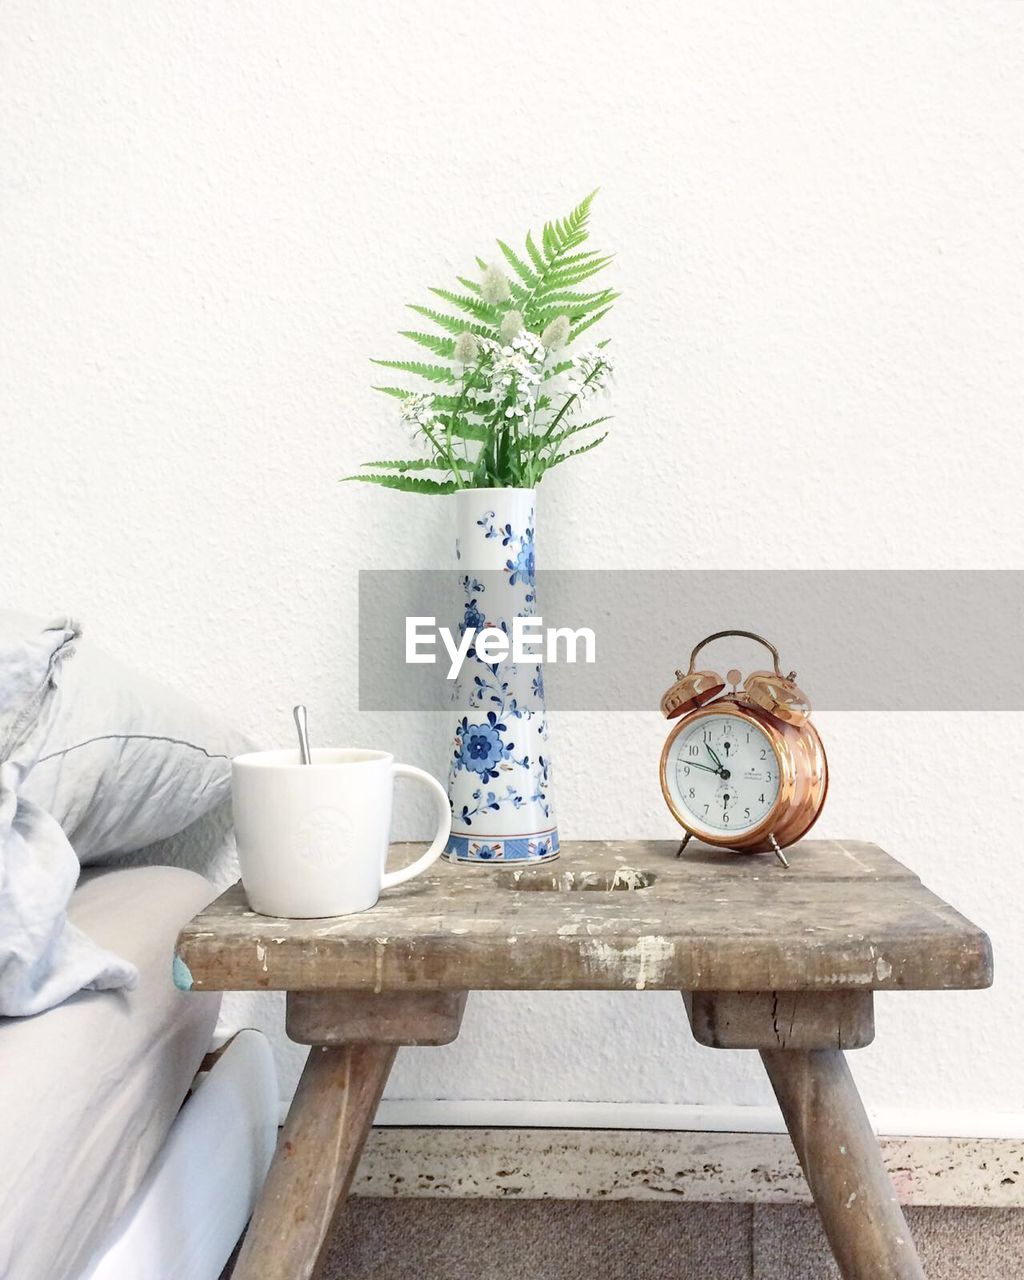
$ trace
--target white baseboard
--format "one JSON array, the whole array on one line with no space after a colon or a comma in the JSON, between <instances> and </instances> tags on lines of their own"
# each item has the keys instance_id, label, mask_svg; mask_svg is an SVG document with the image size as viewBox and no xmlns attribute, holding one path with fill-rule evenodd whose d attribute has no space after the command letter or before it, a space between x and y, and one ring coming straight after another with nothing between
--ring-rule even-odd
<instances>
[{"instance_id":1,"label":"white baseboard","mask_svg":"<svg viewBox=\"0 0 1024 1280\"><path fill-rule=\"evenodd\" d=\"M643 1130L743 1133L786 1133L781 1114L775 1106L758 1107L616 1102L552 1102L530 1101L386 1099L380 1105L375 1122L379 1126L428 1126ZM905 1137L938 1137L1011 1139L1024 1140L1024 1114L969 1110L882 1108L869 1113L877 1134Z\"/></svg>"},{"instance_id":2,"label":"white baseboard","mask_svg":"<svg viewBox=\"0 0 1024 1280\"><path fill-rule=\"evenodd\" d=\"M810 1196L787 1135L768 1132L743 1133L573 1129L379 1127L371 1132L351 1191L361 1196L609 1200L628 1199L701 1202L808 1203ZM1003 1139L913 1137L881 1139L881 1146L900 1201L908 1205L1024 1207L1024 1143Z\"/></svg>"},{"instance_id":3,"label":"white baseboard","mask_svg":"<svg viewBox=\"0 0 1024 1280\"><path fill-rule=\"evenodd\" d=\"M352 1191L358 1195L615 1199L623 1198L806 1204L810 1198L778 1108L645 1103L389 1099L382 1101ZM870 1115L902 1204L1024 1208L1024 1113L891 1109L874 1110Z\"/></svg>"}]
</instances>

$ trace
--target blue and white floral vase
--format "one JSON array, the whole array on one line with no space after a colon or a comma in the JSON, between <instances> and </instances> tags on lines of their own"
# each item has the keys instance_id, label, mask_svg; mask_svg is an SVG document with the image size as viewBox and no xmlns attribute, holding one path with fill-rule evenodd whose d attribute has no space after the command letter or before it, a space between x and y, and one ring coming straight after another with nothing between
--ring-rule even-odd
<instances>
[{"instance_id":1,"label":"blue and white floral vase","mask_svg":"<svg viewBox=\"0 0 1024 1280\"><path fill-rule=\"evenodd\" d=\"M508 658L490 662L470 646L453 691L454 725L448 787L453 813L452 832L445 855L450 861L540 863L558 857L559 841L550 792L550 761L542 666L537 660L515 662L511 647L515 619L537 615L535 556L536 491L530 488L459 489L454 496L457 512L456 552L464 605L459 634L491 627L507 634L511 649Z\"/></svg>"}]
</instances>

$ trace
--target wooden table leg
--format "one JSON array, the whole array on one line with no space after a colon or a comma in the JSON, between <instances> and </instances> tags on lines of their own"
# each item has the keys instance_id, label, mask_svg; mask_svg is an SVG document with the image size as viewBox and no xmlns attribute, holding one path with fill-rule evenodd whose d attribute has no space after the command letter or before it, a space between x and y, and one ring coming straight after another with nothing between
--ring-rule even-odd
<instances>
[{"instance_id":1,"label":"wooden table leg","mask_svg":"<svg viewBox=\"0 0 1024 1280\"><path fill-rule=\"evenodd\" d=\"M288 992L286 1022L289 1038L312 1047L231 1280L310 1280L320 1274L329 1240L343 1205L399 1045L445 1045L458 1036L466 1001L466 992L352 992L327 990Z\"/></svg>"},{"instance_id":2,"label":"wooden table leg","mask_svg":"<svg viewBox=\"0 0 1024 1280\"><path fill-rule=\"evenodd\" d=\"M874 1033L872 992L858 989L817 992L704 992L682 993L695 1039L712 1048L758 1048L776 1094L792 1140L844 1280L925 1280L922 1267L842 1050L870 1044Z\"/></svg>"},{"instance_id":3,"label":"wooden table leg","mask_svg":"<svg viewBox=\"0 0 1024 1280\"><path fill-rule=\"evenodd\" d=\"M762 1049L761 1055L834 1254L845 1280L924 1280L924 1272L843 1052L835 1048L808 1050Z\"/></svg>"},{"instance_id":4,"label":"wooden table leg","mask_svg":"<svg viewBox=\"0 0 1024 1280\"><path fill-rule=\"evenodd\" d=\"M231 1280L307 1280L318 1275L336 1218L343 1204L397 1050L394 1044L352 1043L339 1046L312 1048L295 1095L266 1181Z\"/></svg>"}]
</instances>

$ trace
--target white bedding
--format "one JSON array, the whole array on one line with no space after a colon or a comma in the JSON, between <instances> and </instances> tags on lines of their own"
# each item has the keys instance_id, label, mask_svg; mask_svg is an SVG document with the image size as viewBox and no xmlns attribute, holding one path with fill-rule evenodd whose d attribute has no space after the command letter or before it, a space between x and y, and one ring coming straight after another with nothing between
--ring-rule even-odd
<instances>
[{"instance_id":1,"label":"white bedding","mask_svg":"<svg viewBox=\"0 0 1024 1280\"><path fill-rule=\"evenodd\" d=\"M96 941L137 964L141 980L133 991L83 992L37 1017L0 1020L0 1152L0 1276L8 1280L70 1280L80 1272L139 1187L165 1139L210 1042L219 1007L218 995L179 993L170 979L171 958L177 930L214 895L210 884L197 875L173 866L86 873L72 899L69 917Z\"/></svg>"},{"instance_id":2,"label":"white bedding","mask_svg":"<svg viewBox=\"0 0 1024 1280\"><path fill-rule=\"evenodd\" d=\"M213 810L179 834L119 860L119 865L171 865L185 867L200 873L211 882L218 893L236 883L240 879L230 801ZM278 1075L282 1117L291 1098L307 1053L307 1049L288 1040L284 1031L284 994L279 992L228 991L224 993L213 1043L218 1048L244 1027L262 1031L272 1046Z\"/></svg>"},{"instance_id":3,"label":"white bedding","mask_svg":"<svg viewBox=\"0 0 1024 1280\"><path fill-rule=\"evenodd\" d=\"M236 1036L184 1105L140 1189L114 1227L100 1254L80 1280L217 1280L251 1214L271 1160L277 1138L277 1086L272 1055L264 1036L249 1029Z\"/></svg>"}]
</instances>

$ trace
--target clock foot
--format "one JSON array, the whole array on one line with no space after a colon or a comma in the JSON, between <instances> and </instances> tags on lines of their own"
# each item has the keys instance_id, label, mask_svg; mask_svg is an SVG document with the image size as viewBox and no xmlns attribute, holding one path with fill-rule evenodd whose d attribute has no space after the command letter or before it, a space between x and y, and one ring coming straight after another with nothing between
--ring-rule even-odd
<instances>
[{"instance_id":1,"label":"clock foot","mask_svg":"<svg viewBox=\"0 0 1024 1280\"><path fill-rule=\"evenodd\" d=\"M769 834L769 840L776 857L784 868L788 869L790 865L775 837L774 834Z\"/></svg>"},{"instance_id":2,"label":"clock foot","mask_svg":"<svg viewBox=\"0 0 1024 1280\"><path fill-rule=\"evenodd\" d=\"M677 859L681 856L685 848L692 838L692 836L689 832L683 839L678 848L675 855Z\"/></svg>"}]
</instances>

